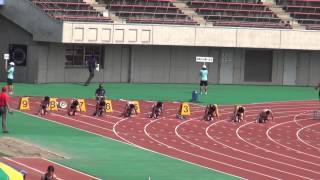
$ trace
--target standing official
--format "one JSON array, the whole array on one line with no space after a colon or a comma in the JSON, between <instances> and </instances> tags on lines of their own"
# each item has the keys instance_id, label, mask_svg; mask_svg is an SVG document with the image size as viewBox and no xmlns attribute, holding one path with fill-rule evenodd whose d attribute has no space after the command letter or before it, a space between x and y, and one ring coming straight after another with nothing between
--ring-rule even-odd
<instances>
[{"instance_id":1,"label":"standing official","mask_svg":"<svg viewBox=\"0 0 320 180\"><path fill-rule=\"evenodd\" d=\"M12 112L9 106L9 97L6 92L7 92L7 87L5 86L2 87L2 92L0 94L0 115L2 118L2 127L3 133L8 133L7 127L6 124L7 110L9 113L13 113Z\"/></svg>"},{"instance_id":2,"label":"standing official","mask_svg":"<svg viewBox=\"0 0 320 180\"><path fill-rule=\"evenodd\" d=\"M14 75L15 67L14 69L15 64L14 62L10 62L9 65L8 69L7 70L7 83L9 90L8 94L9 92L9 94L13 94L13 85Z\"/></svg>"},{"instance_id":3,"label":"standing official","mask_svg":"<svg viewBox=\"0 0 320 180\"><path fill-rule=\"evenodd\" d=\"M207 85L208 87L208 71L206 65L203 65L201 69L199 74L200 78L200 94L204 93L203 92L203 90L206 95L208 90L208 89Z\"/></svg>"},{"instance_id":4,"label":"standing official","mask_svg":"<svg viewBox=\"0 0 320 180\"><path fill-rule=\"evenodd\" d=\"M88 86L89 85L91 81L94 76L94 72L96 67L97 61L94 55L93 55L87 60L87 64L89 73L89 77L85 83L84 86Z\"/></svg>"}]
</instances>

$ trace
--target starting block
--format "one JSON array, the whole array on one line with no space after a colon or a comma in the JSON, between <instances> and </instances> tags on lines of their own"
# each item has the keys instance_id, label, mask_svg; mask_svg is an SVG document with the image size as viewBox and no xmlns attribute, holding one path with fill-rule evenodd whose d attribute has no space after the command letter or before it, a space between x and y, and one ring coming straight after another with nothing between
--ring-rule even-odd
<instances>
[{"instance_id":1,"label":"starting block","mask_svg":"<svg viewBox=\"0 0 320 180\"><path fill-rule=\"evenodd\" d=\"M105 100L106 106L106 112L113 112L112 103L112 101L110 100Z\"/></svg>"},{"instance_id":2,"label":"starting block","mask_svg":"<svg viewBox=\"0 0 320 180\"><path fill-rule=\"evenodd\" d=\"M320 120L320 110L316 110L314 111L314 115L313 119L318 120Z\"/></svg>"},{"instance_id":3,"label":"starting block","mask_svg":"<svg viewBox=\"0 0 320 180\"><path fill-rule=\"evenodd\" d=\"M189 103L183 102L185 103L181 103L180 110L180 112L179 112L181 116L186 116L191 115Z\"/></svg>"},{"instance_id":4,"label":"starting block","mask_svg":"<svg viewBox=\"0 0 320 180\"><path fill-rule=\"evenodd\" d=\"M133 101L131 102L135 105L136 111L138 113L142 112L140 110L139 101Z\"/></svg>"},{"instance_id":5,"label":"starting block","mask_svg":"<svg viewBox=\"0 0 320 180\"><path fill-rule=\"evenodd\" d=\"M51 111L57 111L58 109L58 107L57 98L50 98L49 109Z\"/></svg>"},{"instance_id":6,"label":"starting block","mask_svg":"<svg viewBox=\"0 0 320 180\"><path fill-rule=\"evenodd\" d=\"M77 111L80 112L86 112L86 107L85 100L83 99L78 99L79 105L77 107Z\"/></svg>"},{"instance_id":7,"label":"starting block","mask_svg":"<svg viewBox=\"0 0 320 180\"><path fill-rule=\"evenodd\" d=\"M30 110L29 99L29 97L22 97L20 100L20 102L19 109L22 110Z\"/></svg>"}]
</instances>

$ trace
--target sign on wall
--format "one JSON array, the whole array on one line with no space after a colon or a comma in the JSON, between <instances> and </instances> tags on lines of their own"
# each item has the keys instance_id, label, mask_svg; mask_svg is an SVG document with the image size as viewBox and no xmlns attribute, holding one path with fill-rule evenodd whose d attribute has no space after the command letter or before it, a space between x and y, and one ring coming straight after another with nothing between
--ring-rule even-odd
<instances>
[{"instance_id":1,"label":"sign on wall","mask_svg":"<svg viewBox=\"0 0 320 180\"><path fill-rule=\"evenodd\" d=\"M9 60L9 54L4 54L4 58L5 60Z\"/></svg>"},{"instance_id":2,"label":"sign on wall","mask_svg":"<svg viewBox=\"0 0 320 180\"><path fill-rule=\"evenodd\" d=\"M213 57L207 57L197 56L196 58L196 62L202 62L207 63L205 62L212 63L213 61Z\"/></svg>"},{"instance_id":3,"label":"sign on wall","mask_svg":"<svg viewBox=\"0 0 320 180\"><path fill-rule=\"evenodd\" d=\"M27 60L27 45L15 44L9 44L9 48L10 60L8 61L13 62L14 62L16 66L26 66Z\"/></svg>"}]
</instances>

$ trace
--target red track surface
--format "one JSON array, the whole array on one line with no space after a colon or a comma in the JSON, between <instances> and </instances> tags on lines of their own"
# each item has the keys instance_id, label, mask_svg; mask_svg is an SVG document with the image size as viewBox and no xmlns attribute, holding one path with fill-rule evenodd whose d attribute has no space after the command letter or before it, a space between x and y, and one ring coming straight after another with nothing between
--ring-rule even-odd
<instances>
[{"instance_id":1,"label":"red track surface","mask_svg":"<svg viewBox=\"0 0 320 180\"><path fill-rule=\"evenodd\" d=\"M0 158L0 161L5 163L13 167L25 170L28 174L26 180L40 180L42 175L46 172L46 168L50 165L54 165L56 174L59 179L62 180L76 179L79 180L88 180L93 179L91 180L97 179L74 170L70 169L66 167L45 159L39 158Z\"/></svg>"},{"instance_id":2,"label":"red track surface","mask_svg":"<svg viewBox=\"0 0 320 180\"><path fill-rule=\"evenodd\" d=\"M192 104L191 111L192 115L186 121L176 120L175 115L180 105L176 103L165 103L165 110L160 119L154 120L148 119L146 113L150 111L151 102L140 102L142 113L135 117L128 119L119 118L120 112L124 106L124 101L113 101L113 107L116 111L104 117L92 117L94 100L87 100L87 113L81 113L74 117L67 116L65 111L61 110L42 117L45 120L53 121L105 137L120 141L188 162L243 178L250 179L320 179L320 143L319 139L320 127L320 122L312 119L313 110L319 109L319 101L303 101L281 102L245 105L247 112L245 122L237 123L229 122L233 106L221 106L220 110L222 115L219 120L212 122L201 121L205 108ZM263 108L269 108L273 110L275 117L275 121L262 124L255 123L256 116ZM35 114L41 98L30 98L32 111L25 111L29 114ZM17 107L19 99L15 99L12 105Z\"/></svg>"}]
</instances>

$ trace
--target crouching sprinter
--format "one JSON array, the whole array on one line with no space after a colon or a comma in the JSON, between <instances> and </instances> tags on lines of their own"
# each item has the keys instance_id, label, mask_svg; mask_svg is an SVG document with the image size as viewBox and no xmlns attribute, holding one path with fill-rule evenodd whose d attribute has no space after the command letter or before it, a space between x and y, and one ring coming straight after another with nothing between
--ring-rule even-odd
<instances>
[{"instance_id":1,"label":"crouching sprinter","mask_svg":"<svg viewBox=\"0 0 320 180\"><path fill-rule=\"evenodd\" d=\"M121 116L126 117L132 117L132 116L137 114L137 110L136 107L133 102L130 101L129 100L125 106L123 113L122 112Z\"/></svg>"},{"instance_id":2,"label":"crouching sprinter","mask_svg":"<svg viewBox=\"0 0 320 180\"><path fill-rule=\"evenodd\" d=\"M49 96L45 96L41 102L40 105L38 113L38 115L44 115L48 114L48 109L50 105L50 98Z\"/></svg>"},{"instance_id":3,"label":"crouching sprinter","mask_svg":"<svg viewBox=\"0 0 320 180\"><path fill-rule=\"evenodd\" d=\"M161 115L163 108L163 104L162 102L158 102L154 104L153 103L152 110L152 111L149 117L151 118L155 118L155 119L159 118L160 114Z\"/></svg>"},{"instance_id":4,"label":"crouching sprinter","mask_svg":"<svg viewBox=\"0 0 320 180\"><path fill-rule=\"evenodd\" d=\"M102 116L106 109L106 104L105 99L104 97L100 97L97 102L96 106L96 110L95 111L93 114L93 116Z\"/></svg>"},{"instance_id":5,"label":"crouching sprinter","mask_svg":"<svg viewBox=\"0 0 320 180\"><path fill-rule=\"evenodd\" d=\"M70 106L68 111L68 115L71 116L75 116L77 111L77 109L79 105L79 103L77 99L73 98L71 101Z\"/></svg>"},{"instance_id":6,"label":"crouching sprinter","mask_svg":"<svg viewBox=\"0 0 320 180\"><path fill-rule=\"evenodd\" d=\"M236 122L240 122L244 120L245 113L245 109L244 107L239 105L235 105L235 107L233 117L233 121Z\"/></svg>"},{"instance_id":7,"label":"crouching sprinter","mask_svg":"<svg viewBox=\"0 0 320 180\"><path fill-rule=\"evenodd\" d=\"M263 109L260 113L257 119L257 123L266 123L268 120L269 122L270 116L272 120L274 119L272 111L269 109Z\"/></svg>"},{"instance_id":8,"label":"crouching sprinter","mask_svg":"<svg viewBox=\"0 0 320 180\"><path fill-rule=\"evenodd\" d=\"M219 115L218 108L217 104L210 104L208 105L207 106L205 112L204 118L202 118L206 121L210 121L214 119L215 118L219 118Z\"/></svg>"}]
</instances>

